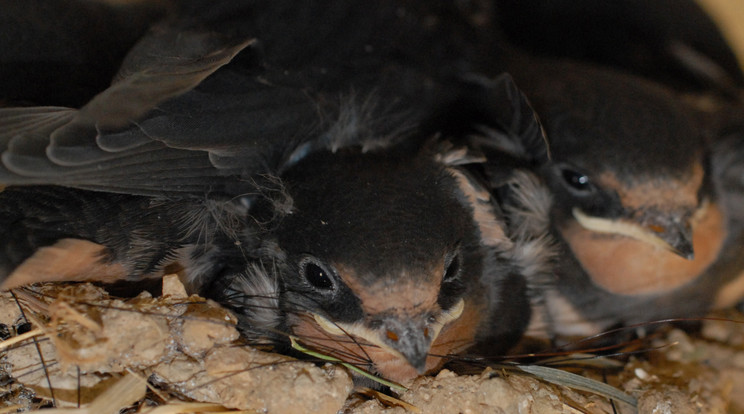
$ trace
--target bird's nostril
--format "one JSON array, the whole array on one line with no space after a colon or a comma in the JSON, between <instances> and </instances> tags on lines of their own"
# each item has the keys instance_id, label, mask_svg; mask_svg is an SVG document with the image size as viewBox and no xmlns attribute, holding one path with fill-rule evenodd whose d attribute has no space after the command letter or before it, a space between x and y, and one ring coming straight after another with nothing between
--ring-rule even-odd
<instances>
[{"instance_id":1,"label":"bird's nostril","mask_svg":"<svg viewBox=\"0 0 744 414\"><path fill-rule=\"evenodd\" d=\"M399 341L399 337L394 331L388 330L386 332L387 337L391 340L395 342Z\"/></svg>"},{"instance_id":2,"label":"bird's nostril","mask_svg":"<svg viewBox=\"0 0 744 414\"><path fill-rule=\"evenodd\" d=\"M658 225L649 225L648 228L654 232L657 233L663 233L665 230L666 229L662 226Z\"/></svg>"}]
</instances>

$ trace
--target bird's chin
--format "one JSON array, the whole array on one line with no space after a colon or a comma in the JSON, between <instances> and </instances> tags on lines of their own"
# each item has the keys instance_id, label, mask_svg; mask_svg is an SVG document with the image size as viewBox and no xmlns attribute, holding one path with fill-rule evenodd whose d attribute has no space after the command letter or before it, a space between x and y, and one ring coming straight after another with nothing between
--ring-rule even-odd
<instances>
[{"instance_id":1,"label":"bird's chin","mask_svg":"<svg viewBox=\"0 0 744 414\"><path fill-rule=\"evenodd\" d=\"M312 316L305 316L300 318L293 327L293 333L303 345L323 354L332 356L388 380L396 382L402 385L409 383L418 376L439 368L444 362L443 358L431 355L427 357L424 372L420 372L415 368L399 353L371 343L367 340L354 335L338 335L332 334L320 326Z\"/></svg>"},{"instance_id":2,"label":"bird's chin","mask_svg":"<svg viewBox=\"0 0 744 414\"><path fill-rule=\"evenodd\" d=\"M723 213L718 207L712 204L696 226L692 241L696 248L694 260L689 260L671 252L666 247L649 243L645 240L618 233L603 234L581 222L575 222L559 229L562 237L568 244L574 256L595 285L613 294L630 295L658 295L668 293L695 280L716 260L720 253L727 235Z\"/></svg>"},{"instance_id":3,"label":"bird's chin","mask_svg":"<svg viewBox=\"0 0 744 414\"><path fill-rule=\"evenodd\" d=\"M436 356L427 356L426 365L424 372L419 372L404 359L398 357L378 348L367 349L367 351L374 364L374 371L379 375L385 378L403 385L407 385L417 377L419 376L439 369L444 362L443 358Z\"/></svg>"}]
</instances>

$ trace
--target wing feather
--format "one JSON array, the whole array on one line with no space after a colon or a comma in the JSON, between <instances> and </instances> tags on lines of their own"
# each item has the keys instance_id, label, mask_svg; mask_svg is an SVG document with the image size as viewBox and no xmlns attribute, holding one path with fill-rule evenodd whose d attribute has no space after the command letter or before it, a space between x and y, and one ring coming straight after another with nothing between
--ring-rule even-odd
<instances>
[{"instance_id":1,"label":"wing feather","mask_svg":"<svg viewBox=\"0 0 744 414\"><path fill-rule=\"evenodd\" d=\"M219 191L230 182L223 179L237 174L235 170L215 168L209 161L210 144L202 142L202 148L183 145L179 148L171 148L157 137L145 132L137 123L146 121L159 106L191 92L209 76L228 63L240 52L252 44L252 39L232 39L215 33L185 30L179 27L160 26L155 28L132 49L111 86L94 97L83 108L46 107L0 108L0 148L1 154L0 182L5 185L52 184L140 194L156 194L187 191ZM179 122L177 116L170 122Z\"/></svg>"}]
</instances>

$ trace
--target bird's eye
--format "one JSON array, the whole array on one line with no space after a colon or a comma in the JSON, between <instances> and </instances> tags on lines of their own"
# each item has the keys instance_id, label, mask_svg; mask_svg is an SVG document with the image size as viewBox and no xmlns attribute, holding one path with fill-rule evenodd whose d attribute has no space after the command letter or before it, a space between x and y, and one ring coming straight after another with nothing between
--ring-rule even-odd
<instances>
[{"instance_id":1,"label":"bird's eye","mask_svg":"<svg viewBox=\"0 0 744 414\"><path fill-rule=\"evenodd\" d=\"M318 265L312 262L306 262L301 268L301 273L310 285L320 290L329 290L333 288L334 284L328 272Z\"/></svg>"},{"instance_id":2,"label":"bird's eye","mask_svg":"<svg viewBox=\"0 0 744 414\"><path fill-rule=\"evenodd\" d=\"M444 273L443 280L445 283L455 278L459 275L460 271L460 255L455 255L447 266Z\"/></svg>"},{"instance_id":3,"label":"bird's eye","mask_svg":"<svg viewBox=\"0 0 744 414\"><path fill-rule=\"evenodd\" d=\"M564 169L562 172L562 176L566 184L572 188L579 191L589 191L592 186L589 177L586 175L573 170L568 169Z\"/></svg>"}]
</instances>

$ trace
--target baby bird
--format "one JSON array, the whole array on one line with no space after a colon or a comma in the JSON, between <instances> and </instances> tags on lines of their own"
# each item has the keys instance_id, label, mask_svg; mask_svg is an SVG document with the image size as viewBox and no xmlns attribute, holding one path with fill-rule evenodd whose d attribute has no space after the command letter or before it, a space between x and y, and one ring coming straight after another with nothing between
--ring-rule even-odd
<instances>
[{"instance_id":1,"label":"baby bird","mask_svg":"<svg viewBox=\"0 0 744 414\"><path fill-rule=\"evenodd\" d=\"M513 45L509 68L538 111L550 138L552 158L542 169L542 175L554 198L549 219L562 251L556 270L556 288L547 292L545 322L555 334L591 336L612 327L664 319L702 316L712 307L731 306L742 299L742 213L740 208L742 176L741 94L744 78L733 52L711 18L693 1L651 3L623 0L610 4L498 0L503 32ZM528 32L508 21L521 21L518 17L529 17L538 29Z\"/></svg>"},{"instance_id":2,"label":"baby bird","mask_svg":"<svg viewBox=\"0 0 744 414\"><path fill-rule=\"evenodd\" d=\"M742 243L742 213L734 200L740 200L741 179L739 175L742 149L740 138L712 139L716 132L707 120L708 115L685 103L675 92L642 78L576 62L542 61L516 76L540 115L551 142L552 159L540 169L553 198L549 221L562 249L556 268L556 289L545 297L553 333L574 336L593 335L609 328L663 319L701 316L712 307L731 304L744 293L738 286L744 263L741 259Z\"/></svg>"},{"instance_id":3,"label":"baby bird","mask_svg":"<svg viewBox=\"0 0 744 414\"><path fill-rule=\"evenodd\" d=\"M514 175L507 159L542 159L547 152L541 128L530 107L509 76L487 77L474 72L489 45L451 3L436 9L413 2L299 4L275 2L185 2L177 16L153 27L128 53L112 84L80 108L36 106L0 108L0 182L8 187L0 194L0 227L7 236L0 255L0 275L6 288L47 280L137 281L177 272L189 287L236 310L245 337L287 350L290 338L398 382L441 367L449 355L478 349L502 353L520 337L531 317L531 301L550 255L549 243L508 227L543 205L526 202L545 193L526 176ZM457 58L435 63L421 59L422 47L434 54L460 40ZM485 182L511 187L514 201L502 211Z\"/></svg>"}]
</instances>

